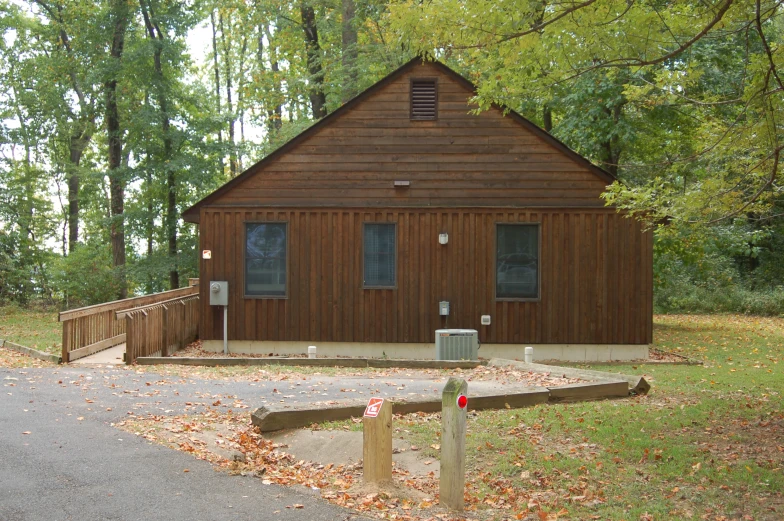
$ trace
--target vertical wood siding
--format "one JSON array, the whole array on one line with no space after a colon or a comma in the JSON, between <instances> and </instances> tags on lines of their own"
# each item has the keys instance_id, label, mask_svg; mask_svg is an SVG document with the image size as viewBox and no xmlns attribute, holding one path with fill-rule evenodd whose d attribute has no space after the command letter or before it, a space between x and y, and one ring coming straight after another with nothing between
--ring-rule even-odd
<instances>
[{"instance_id":1,"label":"vertical wood siding","mask_svg":"<svg viewBox=\"0 0 784 521\"><path fill-rule=\"evenodd\" d=\"M537 208L475 209L347 208L206 208L201 211L200 248L212 250L212 260L201 260L201 304L202 310L201 339L222 339L222 308L209 306L209 280L228 280L230 289L229 340L343 341L348 342L433 342L434 330L443 327L476 328L482 343L579 343L643 344L652 342L652 238L637 222L607 209L553 209ZM539 301L495 301L495 223L541 223L540 269L541 273ZM254 221L288 221L288 298L244 298L244 223ZM362 256L362 226L364 222L397 222L397 289L363 289ZM438 301L449 300L452 312L447 320L438 315ZM438 233L447 232L450 240L444 247L438 243ZM479 325L482 314L492 315L492 326Z\"/></svg>"}]
</instances>

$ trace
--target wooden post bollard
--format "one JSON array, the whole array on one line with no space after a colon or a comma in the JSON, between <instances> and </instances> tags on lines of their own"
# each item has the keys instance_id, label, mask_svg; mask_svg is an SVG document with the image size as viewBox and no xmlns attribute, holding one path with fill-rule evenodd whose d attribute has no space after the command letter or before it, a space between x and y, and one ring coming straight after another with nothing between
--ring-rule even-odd
<instances>
[{"instance_id":1,"label":"wooden post bollard","mask_svg":"<svg viewBox=\"0 0 784 521\"><path fill-rule=\"evenodd\" d=\"M380 483L392 480L392 403L382 398L370 398L363 417L363 477L365 483Z\"/></svg>"},{"instance_id":2,"label":"wooden post bollard","mask_svg":"<svg viewBox=\"0 0 784 521\"><path fill-rule=\"evenodd\" d=\"M442 395L441 463L440 468L440 503L450 509L460 511L464 510L465 470L465 447L467 400L467 382L461 379L450 378L445 386Z\"/></svg>"}]
</instances>

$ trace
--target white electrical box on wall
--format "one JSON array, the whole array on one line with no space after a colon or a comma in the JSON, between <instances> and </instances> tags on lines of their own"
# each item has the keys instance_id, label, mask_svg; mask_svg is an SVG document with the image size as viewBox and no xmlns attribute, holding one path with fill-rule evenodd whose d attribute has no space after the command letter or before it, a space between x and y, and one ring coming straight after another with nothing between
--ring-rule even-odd
<instances>
[{"instance_id":1,"label":"white electrical box on wall","mask_svg":"<svg viewBox=\"0 0 784 521\"><path fill-rule=\"evenodd\" d=\"M482 315L481 318L481 325L490 325L491 323L491 316L489 315Z\"/></svg>"},{"instance_id":2,"label":"white electrical box on wall","mask_svg":"<svg viewBox=\"0 0 784 521\"><path fill-rule=\"evenodd\" d=\"M439 314L442 316L448 316L450 311L450 306L448 301L443 301L439 302Z\"/></svg>"}]
</instances>

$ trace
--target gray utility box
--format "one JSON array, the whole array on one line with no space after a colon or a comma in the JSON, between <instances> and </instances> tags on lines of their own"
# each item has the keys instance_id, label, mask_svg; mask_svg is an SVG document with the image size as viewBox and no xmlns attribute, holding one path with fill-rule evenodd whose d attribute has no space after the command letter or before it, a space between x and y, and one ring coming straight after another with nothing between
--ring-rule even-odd
<instances>
[{"instance_id":1,"label":"gray utility box","mask_svg":"<svg viewBox=\"0 0 784 521\"><path fill-rule=\"evenodd\" d=\"M436 360L477 360L479 346L478 331L470 329L440 329L435 331Z\"/></svg>"},{"instance_id":2,"label":"gray utility box","mask_svg":"<svg viewBox=\"0 0 784 521\"><path fill-rule=\"evenodd\" d=\"M228 306L228 281L211 281L209 287L209 293L210 297L209 299L210 305L217 306Z\"/></svg>"}]
</instances>

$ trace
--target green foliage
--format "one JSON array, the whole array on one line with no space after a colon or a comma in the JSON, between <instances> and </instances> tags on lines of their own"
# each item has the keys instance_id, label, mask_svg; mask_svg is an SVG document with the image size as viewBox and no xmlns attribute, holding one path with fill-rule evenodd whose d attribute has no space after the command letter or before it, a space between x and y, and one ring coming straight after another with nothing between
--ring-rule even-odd
<instances>
[{"instance_id":1,"label":"green foliage","mask_svg":"<svg viewBox=\"0 0 784 521\"><path fill-rule=\"evenodd\" d=\"M391 5L391 29L398 31L420 51L447 58L478 81L480 106L496 102L515 108L533 103L538 114L544 106L553 110L554 134L625 180L607 193L608 202L656 222L663 215L674 225L703 226L745 213L770 214L777 192L770 181L777 176L784 135L778 122L782 117L782 54L771 51L781 44L782 26L778 1L725 0L710 2L649 3L608 0L593 2L544 2L436 0L424 3L408 0Z\"/></svg>"},{"instance_id":2,"label":"green foliage","mask_svg":"<svg viewBox=\"0 0 784 521\"><path fill-rule=\"evenodd\" d=\"M15 254L18 242L14 236L10 235L2 230L0 230L0 303L5 303L13 301L25 302L29 292L30 278L30 274L20 262L19 256Z\"/></svg>"},{"instance_id":3,"label":"green foliage","mask_svg":"<svg viewBox=\"0 0 784 521\"><path fill-rule=\"evenodd\" d=\"M310 94L323 91L329 112L419 52L442 59L478 84L477 102L483 110L495 101L517 110L621 179L606 191L605 200L656 227L656 306L663 310L705 309L772 310L784 271L777 259L784 252L777 181L782 136L782 20L778 1L722 0L660 3L601 0L595 2L492 0L404 0L202 1L194 3L154 0L119 4L107 1L59 3L0 0L0 81L5 88L0 100L0 300L26 301L67 297L68 306L111 296L107 263L112 241L105 110L107 79L116 78L123 157L114 175L124 187L122 217L127 248L125 271L130 289L145 293L169 288L173 272L182 280L198 272L196 228L178 219L183 210L314 123ZM118 4L130 10L122 59L111 59L112 14ZM83 264L101 274L93 291L63 277ZM310 48L304 33L303 8L313 8L319 48ZM189 50L187 37L196 31L205 37ZM78 201L78 216L69 216L69 196ZM314 75L308 64L308 52L322 72ZM78 241L69 240L69 225L77 224ZM343 23L348 7L355 12L350 24ZM78 245L95 254L95 264L81 251ZM353 30L356 44L345 41ZM205 53L203 64L193 58ZM57 272L58 286L49 280Z\"/></svg>"},{"instance_id":4,"label":"green foliage","mask_svg":"<svg viewBox=\"0 0 784 521\"><path fill-rule=\"evenodd\" d=\"M115 300L120 284L120 278L116 268L112 266L111 250L96 241L91 241L80 246L67 257L61 257L54 267L52 281L62 298L66 309L96 304Z\"/></svg>"},{"instance_id":5,"label":"green foliage","mask_svg":"<svg viewBox=\"0 0 784 521\"><path fill-rule=\"evenodd\" d=\"M661 313L739 313L759 315L784 315L784 288L781 284L780 245L777 240L778 234L767 228L761 228L742 220L737 220L730 226L712 226L705 235L694 232L686 233L676 228L661 227L657 230L654 246L654 309Z\"/></svg>"}]
</instances>

